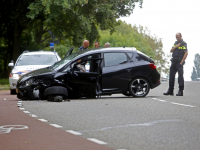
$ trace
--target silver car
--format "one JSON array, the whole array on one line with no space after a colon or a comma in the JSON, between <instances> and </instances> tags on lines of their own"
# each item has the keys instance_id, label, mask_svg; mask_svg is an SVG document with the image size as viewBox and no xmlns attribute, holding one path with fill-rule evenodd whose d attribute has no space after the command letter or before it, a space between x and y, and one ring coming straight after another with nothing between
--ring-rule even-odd
<instances>
[{"instance_id":1,"label":"silver car","mask_svg":"<svg viewBox=\"0 0 200 150\"><path fill-rule=\"evenodd\" d=\"M10 90L10 94L16 94L16 85L18 80L21 76L34 70L47 67L52 65L56 62L61 60L57 52L44 51L40 50L41 51L28 52L30 51L24 51L18 58L15 64L11 61L8 66L13 68L12 69L11 72L9 76Z\"/></svg>"}]
</instances>

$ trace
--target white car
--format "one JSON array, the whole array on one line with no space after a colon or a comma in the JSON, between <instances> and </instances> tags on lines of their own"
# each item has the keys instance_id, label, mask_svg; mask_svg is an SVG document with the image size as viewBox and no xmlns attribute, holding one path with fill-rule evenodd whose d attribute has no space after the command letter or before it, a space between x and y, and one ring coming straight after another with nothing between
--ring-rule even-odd
<instances>
[{"instance_id":1,"label":"white car","mask_svg":"<svg viewBox=\"0 0 200 150\"><path fill-rule=\"evenodd\" d=\"M15 64L11 61L8 66L13 68L12 69L11 72L9 76L10 90L10 94L16 94L16 87L18 79L23 75L34 70L47 67L52 65L56 62L61 60L57 52L44 51L40 50L41 51L28 52L30 51L24 51L18 58Z\"/></svg>"}]
</instances>

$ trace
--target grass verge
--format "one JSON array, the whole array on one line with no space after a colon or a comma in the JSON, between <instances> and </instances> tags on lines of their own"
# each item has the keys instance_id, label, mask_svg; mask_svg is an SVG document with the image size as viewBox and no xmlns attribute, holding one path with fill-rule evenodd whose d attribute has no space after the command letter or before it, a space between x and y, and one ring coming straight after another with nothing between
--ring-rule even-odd
<instances>
[{"instance_id":1,"label":"grass verge","mask_svg":"<svg viewBox=\"0 0 200 150\"><path fill-rule=\"evenodd\" d=\"M1 78L0 81L0 90L9 90L10 89L9 80L10 79L5 78Z\"/></svg>"}]
</instances>

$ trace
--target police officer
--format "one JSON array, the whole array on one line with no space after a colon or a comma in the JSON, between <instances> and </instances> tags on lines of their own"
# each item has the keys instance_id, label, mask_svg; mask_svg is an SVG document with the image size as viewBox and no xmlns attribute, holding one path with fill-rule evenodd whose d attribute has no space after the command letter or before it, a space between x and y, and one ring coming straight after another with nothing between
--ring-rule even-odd
<instances>
[{"instance_id":1,"label":"police officer","mask_svg":"<svg viewBox=\"0 0 200 150\"><path fill-rule=\"evenodd\" d=\"M89 45L89 41L88 40L84 40L83 42L83 46L80 47L79 50L80 51L88 49Z\"/></svg>"},{"instance_id":2,"label":"police officer","mask_svg":"<svg viewBox=\"0 0 200 150\"><path fill-rule=\"evenodd\" d=\"M177 41L174 44L174 45L171 50L172 55L170 71L169 84L169 88L167 92L162 94L167 95L174 95L173 89L174 90L175 75L178 71L178 78L179 90L176 96L183 96L184 85L183 68L184 63L185 65L185 60L188 54L187 45L188 44L184 41L183 41L181 33L177 33L176 36Z\"/></svg>"}]
</instances>

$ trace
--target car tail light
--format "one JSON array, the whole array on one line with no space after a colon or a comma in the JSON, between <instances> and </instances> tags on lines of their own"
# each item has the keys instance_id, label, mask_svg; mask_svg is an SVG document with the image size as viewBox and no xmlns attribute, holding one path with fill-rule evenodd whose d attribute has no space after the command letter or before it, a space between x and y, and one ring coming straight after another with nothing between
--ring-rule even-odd
<instances>
[{"instance_id":1,"label":"car tail light","mask_svg":"<svg viewBox=\"0 0 200 150\"><path fill-rule=\"evenodd\" d=\"M149 65L152 70L156 69L156 65L155 67L154 63L150 63Z\"/></svg>"},{"instance_id":2,"label":"car tail light","mask_svg":"<svg viewBox=\"0 0 200 150\"><path fill-rule=\"evenodd\" d=\"M12 77L12 74L10 72L9 77Z\"/></svg>"}]
</instances>

